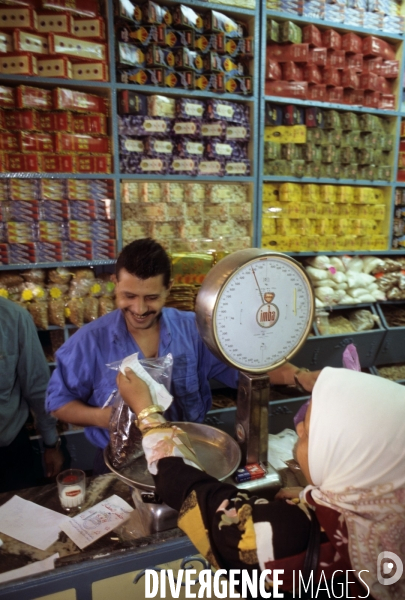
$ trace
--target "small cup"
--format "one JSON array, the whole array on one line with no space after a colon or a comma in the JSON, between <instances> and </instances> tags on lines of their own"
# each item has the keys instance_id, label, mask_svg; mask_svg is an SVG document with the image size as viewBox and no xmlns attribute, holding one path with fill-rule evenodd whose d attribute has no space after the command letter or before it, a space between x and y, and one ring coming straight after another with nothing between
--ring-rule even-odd
<instances>
[{"instance_id":1,"label":"small cup","mask_svg":"<svg viewBox=\"0 0 405 600\"><path fill-rule=\"evenodd\" d=\"M60 501L63 508L68 512L74 509L80 509L85 499L86 483L86 477L85 472L79 469L68 469L58 474L57 479L58 492Z\"/></svg>"}]
</instances>

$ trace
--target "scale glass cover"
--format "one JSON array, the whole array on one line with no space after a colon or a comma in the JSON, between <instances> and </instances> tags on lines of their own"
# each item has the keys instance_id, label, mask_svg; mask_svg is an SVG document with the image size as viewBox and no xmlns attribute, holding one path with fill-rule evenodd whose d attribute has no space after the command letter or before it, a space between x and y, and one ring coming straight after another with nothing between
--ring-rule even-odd
<instances>
[{"instance_id":1,"label":"scale glass cover","mask_svg":"<svg viewBox=\"0 0 405 600\"><path fill-rule=\"evenodd\" d=\"M259 249L252 248L233 253L219 261L206 276L197 296L196 303L197 326L201 336L212 352L221 360L242 371L253 374L260 374L276 368L288 361L303 345L311 329L314 316L314 296L310 280L304 268L294 259L286 255Z\"/></svg>"}]
</instances>

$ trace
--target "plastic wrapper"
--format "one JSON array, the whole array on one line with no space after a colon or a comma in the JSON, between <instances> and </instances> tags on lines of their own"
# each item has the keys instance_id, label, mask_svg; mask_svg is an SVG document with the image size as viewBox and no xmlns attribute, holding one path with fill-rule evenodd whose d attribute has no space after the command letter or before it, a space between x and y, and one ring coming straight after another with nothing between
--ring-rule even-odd
<instances>
[{"instance_id":1,"label":"plastic wrapper","mask_svg":"<svg viewBox=\"0 0 405 600\"><path fill-rule=\"evenodd\" d=\"M35 302L46 302L48 296L48 292L43 285L40 285L29 282L25 282L22 288L21 295L21 300L27 302L31 302L29 301L35 300Z\"/></svg>"},{"instance_id":2,"label":"plastic wrapper","mask_svg":"<svg viewBox=\"0 0 405 600\"><path fill-rule=\"evenodd\" d=\"M103 316L111 312L116 309L115 304L113 298L109 296L102 296L99 300L99 317Z\"/></svg>"},{"instance_id":3,"label":"plastic wrapper","mask_svg":"<svg viewBox=\"0 0 405 600\"><path fill-rule=\"evenodd\" d=\"M49 324L61 327L65 327L65 301L63 297L53 298L51 297L48 302L48 316Z\"/></svg>"},{"instance_id":4,"label":"plastic wrapper","mask_svg":"<svg viewBox=\"0 0 405 600\"><path fill-rule=\"evenodd\" d=\"M0 287L5 287L7 288L21 284L25 281L24 280L22 276L16 273L8 272L0 272Z\"/></svg>"},{"instance_id":5,"label":"plastic wrapper","mask_svg":"<svg viewBox=\"0 0 405 600\"><path fill-rule=\"evenodd\" d=\"M69 296L72 298L83 298L88 295L93 284L95 280L85 279L78 279L74 278L70 283L69 292Z\"/></svg>"},{"instance_id":6,"label":"plastic wrapper","mask_svg":"<svg viewBox=\"0 0 405 600\"><path fill-rule=\"evenodd\" d=\"M109 455L112 465L117 468L122 466L143 454L141 433L134 423L135 415L121 397L117 390L114 395L109 427L110 436ZM169 391L173 364L173 358L171 353L163 357L152 359L143 359L138 362L156 382L163 384ZM122 361L106 365L115 370L119 370Z\"/></svg>"},{"instance_id":7,"label":"plastic wrapper","mask_svg":"<svg viewBox=\"0 0 405 600\"><path fill-rule=\"evenodd\" d=\"M80 328L84 323L84 306L82 298L74 297L68 299L65 305L65 316L68 322Z\"/></svg>"},{"instance_id":8,"label":"plastic wrapper","mask_svg":"<svg viewBox=\"0 0 405 600\"><path fill-rule=\"evenodd\" d=\"M99 312L99 301L97 297L92 296L88 296L83 299L84 311L84 323L88 323L97 319Z\"/></svg>"},{"instance_id":9,"label":"plastic wrapper","mask_svg":"<svg viewBox=\"0 0 405 600\"><path fill-rule=\"evenodd\" d=\"M57 267L59 268L48 270L48 280L53 283L58 284L65 284L69 283L72 277L72 272L63 267Z\"/></svg>"},{"instance_id":10,"label":"plastic wrapper","mask_svg":"<svg viewBox=\"0 0 405 600\"><path fill-rule=\"evenodd\" d=\"M22 276L26 282L30 282L34 284L39 284L39 285L43 284L45 280L46 274L44 269L32 269L22 272Z\"/></svg>"},{"instance_id":11,"label":"plastic wrapper","mask_svg":"<svg viewBox=\"0 0 405 600\"><path fill-rule=\"evenodd\" d=\"M47 329L49 324L48 317L48 304L45 302L30 302L27 307L33 319L35 326L40 329Z\"/></svg>"},{"instance_id":12,"label":"plastic wrapper","mask_svg":"<svg viewBox=\"0 0 405 600\"><path fill-rule=\"evenodd\" d=\"M360 309L350 313L348 317L350 322L355 330L355 331L359 332L374 329L375 325L379 320L378 316L372 314L370 310L364 309Z\"/></svg>"}]
</instances>

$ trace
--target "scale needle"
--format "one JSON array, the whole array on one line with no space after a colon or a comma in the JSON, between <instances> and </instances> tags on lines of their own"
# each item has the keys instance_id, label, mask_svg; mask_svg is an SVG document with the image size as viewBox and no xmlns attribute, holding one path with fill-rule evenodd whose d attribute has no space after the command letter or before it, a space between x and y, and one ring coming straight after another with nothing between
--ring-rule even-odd
<instances>
[{"instance_id":1,"label":"scale needle","mask_svg":"<svg viewBox=\"0 0 405 600\"><path fill-rule=\"evenodd\" d=\"M255 272L255 269L254 271L253 266L251 266L252 271L258 288L258 290L260 294L262 302L262 304L265 304L263 296L259 285L257 279Z\"/></svg>"},{"instance_id":2,"label":"scale needle","mask_svg":"<svg viewBox=\"0 0 405 600\"><path fill-rule=\"evenodd\" d=\"M296 288L294 288L293 295L293 310L295 317L296 315L296 311L297 307L296 305L297 297Z\"/></svg>"}]
</instances>

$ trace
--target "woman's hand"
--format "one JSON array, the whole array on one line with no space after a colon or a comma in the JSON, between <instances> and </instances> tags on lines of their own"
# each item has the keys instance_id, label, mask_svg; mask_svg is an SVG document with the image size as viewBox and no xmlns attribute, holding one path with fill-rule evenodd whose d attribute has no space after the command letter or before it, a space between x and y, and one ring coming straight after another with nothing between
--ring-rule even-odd
<instances>
[{"instance_id":1,"label":"woman's hand","mask_svg":"<svg viewBox=\"0 0 405 600\"><path fill-rule=\"evenodd\" d=\"M310 392L312 391L316 381L319 376L321 372L320 370L316 371L311 371L307 372L305 371L301 371L298 375L298 380L301 385L306 391Z\"/></svg>"},{"instance_id":2,"label":"woman's hand","mask_svg":"<svg viewBox=\"0 0 405 600\"><path fill-rule=\"evenodd\" d=\"M134 413L138 414L145 408L153 404L148 385L134 373L128 366L125 370L125 375L119 372L117 376L117 383L118 389L124 401L131 409Z\"/></svg>"}]
</instances>

